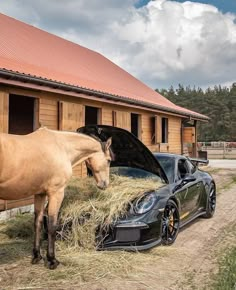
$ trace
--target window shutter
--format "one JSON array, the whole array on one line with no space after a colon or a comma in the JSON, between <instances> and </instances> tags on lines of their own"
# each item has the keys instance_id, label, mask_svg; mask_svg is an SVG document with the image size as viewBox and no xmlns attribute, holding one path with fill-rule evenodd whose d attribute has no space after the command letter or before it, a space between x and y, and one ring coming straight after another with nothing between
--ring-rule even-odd
<instances>
[{"instance_id":1,"label":"window shutter","mask_svg":"<svg viewBox=\"0 0 236 290\"><path fill-rule=\"evenodd\" d=\"M129 112L121 111L113 111L113 123L115 127L117 127L125 129L129 131L131 130L131 114Z\"/></svg>"},{"instance_id":2,"label":"window shutter","mask_svg":"<svg viewBox=\"0 0 236 290\"><path fill-rule=\"evenodd\" d=\"M75 131L80 127L84 125L84 106L80 104L73 103L67 102L60 102L59 109L59 126L60 130L71 131Z\"/></svg>"}]
</instances>

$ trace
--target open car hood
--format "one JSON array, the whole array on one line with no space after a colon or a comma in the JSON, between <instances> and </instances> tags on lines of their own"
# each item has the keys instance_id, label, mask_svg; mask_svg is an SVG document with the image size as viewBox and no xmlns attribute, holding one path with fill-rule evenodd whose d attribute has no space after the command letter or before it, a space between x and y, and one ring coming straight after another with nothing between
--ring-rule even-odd
<instances>
[{"instance_id":1,"label":"open car hood","mask_svg":"<svg viewBox=\"0 0 236 290\"><path fill-rule=\"evenodd\" d=\"M106 141L110 137L112 137L112 150L115 155L115 160L111 162L111 167L121 166L132 167L142 169L150 172L157 175L163 179L168 184L168 180L162 168L150 150L138 139L134 135L128 131L123 129L111 126L101 125L89 125L77 129L77 132L96 137L102 141Z\"/></svg>"}]
</instances>

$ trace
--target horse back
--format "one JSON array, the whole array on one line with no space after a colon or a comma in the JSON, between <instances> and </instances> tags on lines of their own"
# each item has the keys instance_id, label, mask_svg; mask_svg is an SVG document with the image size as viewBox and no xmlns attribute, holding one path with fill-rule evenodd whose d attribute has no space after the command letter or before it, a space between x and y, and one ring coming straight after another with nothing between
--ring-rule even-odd
<instances>
[{"instance_id":1,"label":"horse back","mask_svg":"<svg viewBox=\"0 0 236 290\"><path fill-rule=\"evenodd\" d=\"M38 132L31 134L22 136L5 134L0 134L0 198L5 199L18 199L45 191L59 179L61 179L70 174L71 168L66 156L62 149L57 146L56 140L52 135Z\"/></svg>"}]
</instances>

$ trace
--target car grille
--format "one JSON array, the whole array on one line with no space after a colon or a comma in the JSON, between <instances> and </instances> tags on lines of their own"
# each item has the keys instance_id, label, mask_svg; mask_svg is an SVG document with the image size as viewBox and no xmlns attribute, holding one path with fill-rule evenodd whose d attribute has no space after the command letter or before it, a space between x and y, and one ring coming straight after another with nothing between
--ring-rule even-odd
<instances>
[{"instance_id":1,"label":"car grille","mask_svg":"<svg viewBox=\"0 0 236 290\"><path fill-rule=\"evenodd\" d=\"M116 233L116 240L119 242L135 242L140 240L140 230L138 229L134 229L126 228L128 229L122 228L117 228Z\"/></svg>"}]
</instances>

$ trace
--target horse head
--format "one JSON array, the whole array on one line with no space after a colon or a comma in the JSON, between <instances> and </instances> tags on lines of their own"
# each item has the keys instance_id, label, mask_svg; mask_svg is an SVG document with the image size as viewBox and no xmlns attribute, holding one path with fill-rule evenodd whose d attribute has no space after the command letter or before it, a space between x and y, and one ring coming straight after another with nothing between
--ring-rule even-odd
<instances>
[{"instance_id":1,"label":"horse head","mask_svg":"<svg viewBox=\"0 0 236 290\"><path fill-rule=\"evenodd\" d=\"M105 142L101 142L101 151L95 153L85 161L87 166L91 171L96 181L97 186L101 189L105 189L109 185L110 165L110 164L113 159L113 154L111 148L112 139L110 138Z\"/></svg>"}]
</instances>

